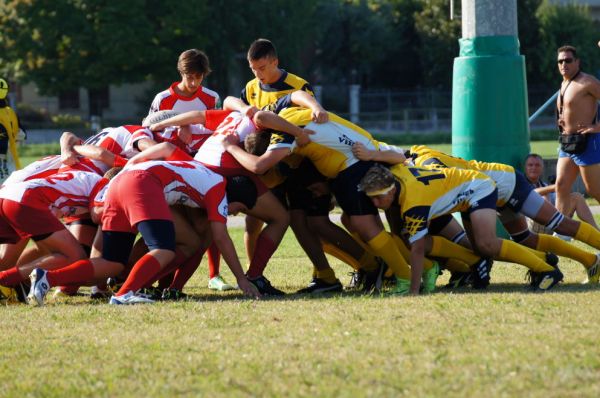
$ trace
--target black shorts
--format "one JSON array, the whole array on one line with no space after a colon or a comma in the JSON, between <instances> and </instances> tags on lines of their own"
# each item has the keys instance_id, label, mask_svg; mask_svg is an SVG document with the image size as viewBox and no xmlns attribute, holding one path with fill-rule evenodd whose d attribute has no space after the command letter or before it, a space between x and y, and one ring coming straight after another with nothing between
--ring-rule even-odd
<instances>
[{"instance_id":1,"label":"black shorts","mask_svg":"<svg viewBox=\"0 0 600 398\"><path fill-rule=\"evenodd\" d=\"M331 189L336 198L338 204L346 214L350 216L365 215L377 215L378 211L368 196L363 192L358 190L358 186L361 180L370 168L375 165L375 162L366 162L360 161L340 172L335 179L331 180Z\"/></svg>"}]
</instances>

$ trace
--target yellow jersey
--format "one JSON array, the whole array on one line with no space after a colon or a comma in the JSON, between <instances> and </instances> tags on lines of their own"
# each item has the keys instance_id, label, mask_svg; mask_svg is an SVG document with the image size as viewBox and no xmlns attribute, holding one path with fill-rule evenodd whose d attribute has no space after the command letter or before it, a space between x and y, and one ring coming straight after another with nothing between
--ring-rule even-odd
<instances>
[{"instance_id":1,"label":"yellow jersey","mask_svg":"<svg viewBox=\"0 0 600 398\"><path fill-rule=\"evenodd\" d=\"M429 222L438 217L456 212L465 212L480 200L491 194L495 188L494 182L482 173L472 170L464 170L456 168L442 168L436 169L415 167L400 164L393 166L390 170L400 185L400 189L396 203L400 208L401 217L409 236L409 241L413 243L427 234Z\"/></svg>"},{"instance_id":2,"label":"yellow jersey","mask_svg":"<svg viewBox=\"0 0 600 398\"><path fill-rule=\"evenodd\" d=\"M478 171L486 175L494 181L498 189L498 199L497 206L502 207L507 203L514 191L516 184L516 173L514 168L509 165L498 163L491 163L472 160L467 160L457 157L451 156L423 145L410 147L410 151L415 165L421 167L452 167L461 169Z\"/></svg>"},{"instance_id":3,"label":"yellow jersey","mask_svg":"<svg viewBox=\"0 0 600 398\"><path fill-rule=\"evenodd\" d=\"M19 126L18 119L15 113L11 107L8 106L4 107L0 107L0 136L5 135L8 139L10 155L12 156L16 169L20 169L21 167L16 144L17 136L19 132Z\"/></svg>"},{"instance_id":4,"label":"yellow jersey","mask_svg":"<svg viewBox=\"0 0 600 398\"><path fill-rule=\"evenodd\" d=\"M282 69L282 74L279 80L271 84L263 84L256 78L247 83L241 94L241 98L244 103L257 107L258 109L272 111L277 113L280 109L278 109L278 100L287 95L299 90L304 91L314 96L313 90L307 81Z\"/></svg>"},{"instance_id":5,"label":"yellow jersey","mask_svg":"<svg viewBox=\"0 0 600 398\"><path fill-rule=\"evenodd\" d=\"M295 142L294 137L288 134L279 132L273 133L271 137L271 142L267 150L287 148L292 152L310 159L319 172L329 178L335 178L340 172L360 161L352 154L352 147L356 142L360 142L373 151L378 149L378 143L367 131L352 123L330 112L328 122L319 124L312 121L311 109L292 107L285 109L279 113L280 117L297 126L305 127L315 132L310 138L311 142L303 147L298 147Z\"/></svg>"}]
</instances>

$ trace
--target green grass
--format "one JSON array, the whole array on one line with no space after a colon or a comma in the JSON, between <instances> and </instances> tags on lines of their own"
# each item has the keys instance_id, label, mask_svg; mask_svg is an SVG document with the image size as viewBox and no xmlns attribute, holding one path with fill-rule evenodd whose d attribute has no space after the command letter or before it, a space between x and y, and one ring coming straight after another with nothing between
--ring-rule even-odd
<instances>
[{"instance_id":1,"label":"green grass","mask_svg":"<svg viewBox=\"0 0 600 398\"><path fill-rule=\"evenodd\" d=\"M0 373L2 397L138 396L319 396L390 396L597 397L600 393L600 350L598 330L600 287L577 284L585 276L581 266L562 259L565 282L544 295L527 291L522 267L497 262L492 272L493 284L487 292L441 290L429 296L393 298L346 294L318 297L290 295L283 298L257 301L241 299L238 293L212 293L206 288L207 276L204 262L185 290L193 295L194 301L116 308L80 297L49 303L41 309L16 304L1 308ZM289 232L265 273L275 285L290 293L309 282L312 267ZM333 266L343 283L348 283L348 267L332 259ZM241 255L241 229L231 229ZM224 269L225 279L232 281L231 273ZM444 284L448 276L443 275L437 285Z\"/></svg>"}]
</instances>

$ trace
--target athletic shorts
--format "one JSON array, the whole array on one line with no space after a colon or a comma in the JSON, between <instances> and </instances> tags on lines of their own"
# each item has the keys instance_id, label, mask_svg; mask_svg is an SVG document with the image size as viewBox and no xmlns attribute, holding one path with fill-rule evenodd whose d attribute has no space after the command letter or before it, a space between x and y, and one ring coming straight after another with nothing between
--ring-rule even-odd
<instances>
[{"instance_id":1,"label":"athletic shorts","mask_svg":"<svg viewBox=\"0 0 600 398\"><path fill-rule=\"evenodd\" d=\"M65 229L64 225L55 217L49 209L41 209L24 205L14 201L6 199L0 199L0 243L16 243L22 239L32 238L35 240L40 240L45 238L54 233Z\"/></svg>"},{"instance_id":2,"label":"athletic shorts","mask_svg":"<svg viewBox=\"0 0 600 398\"><path fill-rule=\"evenodd\" d=\"M172 221L172 217L164 195L164 188L158 177L145 170L132 170L118 175L107 191L102 219L102 231L111 231L128 232L133 233L137 231L136 225L141 221L150 220L167 220Z\"/></svg>"},{"instance_id":3,"label":"athletic shorts","mask_svg":"<svg viewBox=\"0 0 600 398\"><path fill-rule=\"evenodd\" d=\"M492 192L479 198L480 197L475 196L469 199L470 203L469 202L470 206L465 213L470 214L477 210L484 209L496 209L496 205L498 196L498 191L496 187Z\"/></svg>"},{"instance_id":4,"label":"athletic shorts","mask_svg":"<svg viewBox=\"0 0 600 398\"><path fill-rule=\"evenodd\" d=\"M257 191L257 197L259 197L265 193L269 190L267 187L257 175L245 169L241 168L235 168L221 167L202 163L205 167L218 174L224 177L242 176L246 176L251 179L254 183L256 187Z\"/></svg>"},{"instance_id":5,"label":"athletic shorts","mask_svg":"<svg viewBox=\"0 0 600 398\"><path fill-rule=\"evenodd\" d=\"M577 166L587 166L596 164L600 163L600 133L592 133L588 135L587 145L584 152L579 154L570 154L563 151L559 149L559 158L563 158L568 157L572 159Z\"/></svg>"},{"instance_id":6,"label":"athletic shorts","mask_svg":"<svg viewBox=\"0 0 600 398\"><path fill-rule=\"evenodd\" d=\"M368 196L363 192L358 190L358 186L361 180L370 168L375 165L375 162L368 162L360 161L339 173L337 177L332 180L330 185L333 193L336 198L338 204L346 214L350 216L367 215L375 215L379 213Z\"/></svg>"},{"instance_id":7,"label":"athletic shorts","mask_svg":"<svg viewBox=\"0 0 600 398\"><path fill-rule=\"evenodd\" d=\"M515 170L515 186L512 194L507 202L501 209L506 207L510 209L516 213L520 212L525 202L528 198L535 188L533 186L520 171Z\"/></svg>"},{"instance_id":8,"label":"athletic shorts","mask_svg":"<svg viewBox=\"0 0 600 398\"><path fill-rule=\"evenodd\" d=\"M511 206L505 206L497 210L500 216L500 221L503 223L511 222L523 215L530 218L535 218L546 201L539 193L532 189L524 200L522 200L521 205L518 211L515 211Z\"/></svg>"}]
</instances>

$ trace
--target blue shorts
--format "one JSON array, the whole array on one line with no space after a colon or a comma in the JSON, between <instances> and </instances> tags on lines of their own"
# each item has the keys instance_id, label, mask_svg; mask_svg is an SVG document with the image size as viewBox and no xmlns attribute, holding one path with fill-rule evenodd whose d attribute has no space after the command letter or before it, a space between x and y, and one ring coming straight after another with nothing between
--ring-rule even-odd
<instances>
[{"instance_id":1,"label":"blue shorts","mask_svg":"<svg viewBox=\"0 0 600 398\"><path fill-rule=\"evenodd\" d=\"M600 133L590 133L588 135L587 146L584 152L577 154L570 154L563 151L559 149L559 158L563 158L568 157L572 159L577 166L587 166L596 164L600 163Z\"/></svg>"}]
</instances>

